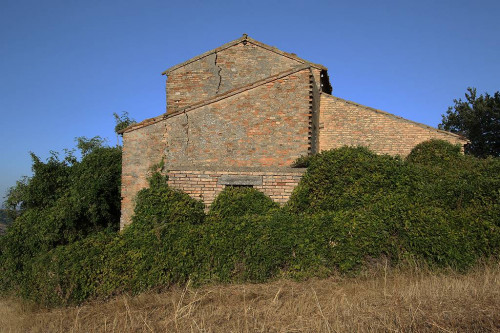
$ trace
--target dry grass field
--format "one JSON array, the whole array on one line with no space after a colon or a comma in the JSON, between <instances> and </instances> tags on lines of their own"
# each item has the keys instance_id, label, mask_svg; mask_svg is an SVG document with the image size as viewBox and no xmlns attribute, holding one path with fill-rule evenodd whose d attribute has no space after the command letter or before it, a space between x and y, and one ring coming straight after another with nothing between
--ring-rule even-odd
<instances>
[{"instance_id":1,"label":"dry grass field","mask_svg":"<svg viewBox=\"0 0 500 333\"><path fill-rule=\"evenodd\" d=\"M93 301L81 306L48 310L13 300L0 300L0 332L239 332L500 332L500 263L491 263L477 268L466 274L450 273L431 273L424 269L393 270L382 267L365 272L356 278L336 277L321 280L313 279L303 282L280 280L265 284L252 284L175 288L163 292L147 293L132 297L123 295L107 301Z\"/></svg>"}]
</instances>

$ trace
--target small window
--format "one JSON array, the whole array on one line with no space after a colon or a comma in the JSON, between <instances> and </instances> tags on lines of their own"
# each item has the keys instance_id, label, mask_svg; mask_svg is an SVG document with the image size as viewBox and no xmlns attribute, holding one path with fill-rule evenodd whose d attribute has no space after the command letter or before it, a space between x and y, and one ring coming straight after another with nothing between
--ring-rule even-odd
<instances>
[{"instance_id":1,"label":"small window","mask_svg":"<svg viewBox=\"0 0 500 333\"><path fill-rule=\"evenodd\" d=\"M253 185L227 185L224 187L239 188L253 188Z\"/></svg>"},{"instance_id":2,"label":"small window","mask_svg":"<svg viewBox=\"0 0 500 333\"><path fill-rule=\"evenodd\" d=\"M263 181L263 177L261 176L249 175L223 175L217 180L218 185L233 186L247 186L251 187L256 186L261 186Z\"/></svg>"}]
</instances>

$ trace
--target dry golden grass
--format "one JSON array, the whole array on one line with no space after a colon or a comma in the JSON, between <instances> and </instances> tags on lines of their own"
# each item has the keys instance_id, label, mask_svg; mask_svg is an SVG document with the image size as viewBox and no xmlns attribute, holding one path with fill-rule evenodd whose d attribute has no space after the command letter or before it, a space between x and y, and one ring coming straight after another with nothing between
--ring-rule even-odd
<instances>
[{"instance_id":1,"label":"dry golden grass","mask_svg":"<svg viewBox=\"0 0 500 333\"><path fill-rule=\"evenodd\" d=\"M265 284L251 284L216 286L207 286L200 288L177 288L161 293L146 293L135 297L121 296L105 302L94 301L78 307L47 310L36 308L14 300L0 300L0 332L246 332L500 332L500 264L490 263L463 275L455 273L438 274L420 270L408 270L400 271L380 269L367 272L356 278L333 277L322 280L313 279L305 282L296 282L281 280Z\"/></svg>"}]
</instances>

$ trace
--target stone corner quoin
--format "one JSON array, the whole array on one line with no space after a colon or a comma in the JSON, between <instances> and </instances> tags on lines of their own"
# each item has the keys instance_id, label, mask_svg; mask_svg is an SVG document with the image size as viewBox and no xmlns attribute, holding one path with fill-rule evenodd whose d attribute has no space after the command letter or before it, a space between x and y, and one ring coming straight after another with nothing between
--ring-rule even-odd
<instances>
[{"instance_id":1,"label":"stone corner quoin","mask_svg":"<svg viewBox=\"0 0 500 333\"><path fill-rule=\"evenodd\" d=\"M202 200L208 208L218 194L227 186L248 186L258 189L280 204L287 201L305 170L290 167L298 157L342 146L366 146L378 153L406 156L416 144L434 138L464 145L468 141L460 136L333 96L326 67L312 63L243 35L242 37L170 68L163 73L166 77L166 113L133 125L123 131L122 204L121 229L131 223L135 196L140 189L147 187L147 180L152 166L164 159L169 185L184 191L194 198Z\"/></svg>"}]
</instances>

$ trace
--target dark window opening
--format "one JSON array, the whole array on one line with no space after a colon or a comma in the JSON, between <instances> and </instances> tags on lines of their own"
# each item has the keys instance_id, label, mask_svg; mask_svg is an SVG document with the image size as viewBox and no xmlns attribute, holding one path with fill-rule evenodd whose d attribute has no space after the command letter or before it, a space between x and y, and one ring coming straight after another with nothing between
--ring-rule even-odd
<instances>
[{"instance_id":1,"label":"dark window opening","mask_svg":"<svg viewBox=\"0 0 500 333\"><path fill-rule=\"evenodd\" d=\"M239 188L253 188L253 185L226 185L226 187Z\"/></svg>"},{"instance_id":2,"label":"dark window opening","mask_svg":"<svg viewBox=\"0 0 500 333\"><path fill-rule=\"evenodd\" d=\"M321 73L320 84L321 82L321 91L327 93L327 94L331 94L332 92L332 86L331 86L328 74L326 70L322 70Z\"/></svg>"}]
</instances>

